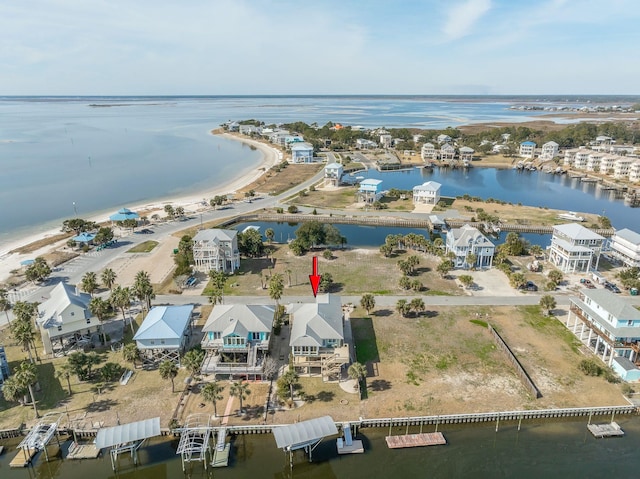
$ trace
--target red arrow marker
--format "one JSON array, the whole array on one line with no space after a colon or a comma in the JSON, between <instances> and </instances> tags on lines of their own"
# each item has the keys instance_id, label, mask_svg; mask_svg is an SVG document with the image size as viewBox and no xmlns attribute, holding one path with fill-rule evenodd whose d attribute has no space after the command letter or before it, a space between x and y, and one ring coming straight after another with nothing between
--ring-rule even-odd
<instances>
[{"instance_id":1,"label":"red arrow marker","mask_svg":"<svg viewBox=\"0 0 640 479\"><path fill-rule=\"evenodd\" d=\"M318 259L315 255L312 259L313 260L312 264L313 270L312 268L312 273L309 277L314 297L318 296L317 295L321 278L321 275L318 275Z\"/></svg>"}]
</instances>

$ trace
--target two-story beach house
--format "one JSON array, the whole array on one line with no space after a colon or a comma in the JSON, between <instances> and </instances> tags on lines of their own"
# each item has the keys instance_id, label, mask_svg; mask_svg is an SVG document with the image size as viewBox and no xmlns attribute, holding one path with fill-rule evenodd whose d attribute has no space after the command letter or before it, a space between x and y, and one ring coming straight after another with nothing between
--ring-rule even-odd
<instances>
[{"instance_id":1,"label":"two-story beach house","mask_svg":"<svg viewBox=\"0 0 640 479\"><path fill-rule=\"evenodd\" d=\"M558 154L559 148L559 144L553 141L549 141L544 144L543 145L541 150L540 159L547 161L548 160L553 160Z\"/></svg>"},{"instance_id":2,"label":"two-story beach house","mask_svg":"<svg viewBox=\"0 0 640 479\"><path fill-rule=\"evenodd\" d=\"M640 369L636 366L640 361L640 312L620 297L605 289L597 289L581 290L579 297L572 297L568 315L566 325L579 339L586 346L606 364L610 366L626 381L635 381L640 380Z\"/></svg>"},{"instance_id":3,"label":"two-story beach house","mask_svg":"<svg viewBox=\"0 0 640 479\"><path fill-rule=\"evenodd\" d=\"M219 304L214 307L203 328L202 348L207 352L201 369L202 373L232 378L262 379L264 361L268 353L274 316L274 307L265 305L247 305L241 304L225 305Z\"/></svg>"},{"instance_id":4,"label":"two-story beach house","mask_svg":"<svg viewBox=\"0 0 640 479\"><path fill-rule=\"evenodd\" d=\"M549 261L566 273L587 272L591 269L597 270L602 249L604 244L605 238L598 234L576 223L559 225L554 226L551 243L549 250Z\"/></svg>"},{"instance_id":5,"label":"two-story beach house","mask_svg":"<svg viewBox=\"0 0 640 479\"><path fill-rule=\"evenodd\" d=\"M475 150L472 148L465 146L459 148L459 156L460 160L464 163L468 163L472 161Z\"/></svg>"},{"instance_id":6,"label":"two-story beach house","mask_svg":"<svg viewBox=\"0 0 640 479\"><path fill-rule=\"evenodd\" d=\"M466 224L459 228L452 228L447 232L445 244L447 253L453 252L455 255L454 263L455 267L466 267L489 268L492 266L492 261L495 251L495 245L475 227ZM471 253L476 257L475 264L467 264L467 255Z\"/></svg>"},{"instance_id":7,"label":"two-story beach house","mask_svg":"<svg viewBox=\"0 0 640 479\"><path fill-rule=\"evenodd\" d=\"M145 364L156 364L168 360L180 365L180 358L188 345L191 336L193 305L172 305L168 306L154 306L145 317L140 327L133 338Z\"/></svg>"},{"instance_id":8,"label":"two-story beach house","mask_svg":"<svg viewBox=\"0 0 640 479\"><path fill-rule=\"evenodd\" d=\"M421 149L421 157L423 161L436 158L436 151L435 147L432 143L426 142L428 143L424 143Z\"/></svg>"},{"instance_id":9,"label":"two-story beach house","mask_svg":"<svg viewBox=\"0 0 640 479\"><path fill-rule=\"evenodd\" d=\"M322 295L318 294L315 303L295 303L288 305L287 309L290 319L291 329L289 342L291 350L292 362L291 366L300 374L322 377L323 381L335 381L340 379L343 367L350 363L349 343L344 339L351 336L350 331L345 332L344 319L340 297L335 295Z\"/></svg>"},{"instance_id":10,"label":"two-story beach house","mask_svg":"<svg viewBox=\"0 0 640 479\"><path fill-rule=\"evenodd\" d=\"M440 151L440 159L443 160L453 160L455 157L456 151L454 147L449 143L445 143L441 146Z\"/></svg>"},{"instance_id":11,"label":"two-story beach house","mask_svg":"<svg viewBox=\"0 0 640 479\"><path fill-rule=\"evenodd\" d=\"M305 163L309 163L313 162L313 146L305 142L298 142L292 144L291 149L291 162L296 164Z\"/></svg>"},{"instance_id":12,"label":"two-story beach house","mask_svg":"<svg viewBox=\"0 0 640 479\"><path fill-rule=\"evenodd\" d=\"M196 271L207 273L211 270L220 271L227 273L232 273L240 267L240 256L237 241L237 231L224 229L206 229L198 232L193 239L193 252Z\"/></svg>"},{"instance_id":13,"label":"two-story beach house","mask_svg":"<svg viewBox=\"0 0 640 479\"><path fill-rule=\"evenodd\" d=\"M440 194L441 184L437 182L433 181L427 181L421 185L413 186L413 204L420 204L435 205L439 202L440 198Z\"/></svg>"},{"instance_id":14,"label":"two-story beach house","mask_svg":"<svg viewBox=\"0 0 640 479\"><path fill-rule=\"evenodd\" d=\"M616 231L614 234L609 240L609 249L608 254L618 259L628 267L640 267L640 234L639 234L627 228Z\"/></svg>"},{"instance_id":15,"label":"two-story beach house","mask_svg":"<svg viewBox=\"0 0 640 479\"><path fill-rule=\"evenodd\" d=\"M333 162L334 163L327 164L324 169L324 175L325 185L338 186L341 178L344 172L343 165Z\"/></svg>"},{"instance_id":16,"label":"two-story beach house","mask_svg":"<svg viewBox=\"0 0 640 479\"><path fill-rule=\"evenodd\" d=\"M629 181L630 181L634 183L640 182L640 161L636 161L630 165L629 172L629 177L628 175Z\"/></svg>"},{"instance_id":17,"label":"two-story beach house","mask_svg":"<svg viewBox=\"0 0 640 479\"><path fill-rule=\"evenodd\" d=\"M628 178L630 169L632 164L635 160L633 158L623 157L619 157L614 163L613 174L614 178L621 179Z\"/></svg>"},{"instance_id":18,"label":"two-story beach house","mask_svg":"<svg viewBox=\"0 0 640 479\"><path fill-rule=\"evenodd\" d=\"M383 148L390 148L392 144L392 136L389 134L381 134L379 137L380 146Z\"/></svg>"},{"instance_id":19,"label":"two-story beach house","mask_svg":"<svg viewBox=\"0 0 640 479\"><path fill-rule=\"evenodd\" d=\"M520 144L519 152L519 156L525 158L529 158L533 159L535 156L536 143L532 141L525 141Z\"/></svg>"},{"instance_id":20,"label":"two-story beach house","mask_svg":"<svg viewBox=\"0 0 640 479\"><path fill-rule=\"evenodd\" d=\"M359 149L372 149L377 147L377 143L374 141L367 139L363 138L360 138L356 139L356 148Z\"/></svg>"},{"instance_id":21,"label":"two-story beach house","mask_svg":"<svg viewBox=\"0 0 640 479\"><path fill-rule=\"evenodd\" d=\"M72 347L88 345L94 340L99 340L97 335L100 329L99 319L93 317L89 309L90 295L79 291L74 286L61 282L56 285L51 291L48 299L38 305L38 317L36 321L41 334L45 354L51 355L58 351L65 352Z\"/></svg>"},{"instance_id":22,"label":"two-story beach house","mask_svg":"<svg viewBox=\"0 0 640 479\"><path fill-rule=\"evenodd\" d=\"M357 193L357 201L367 203L372 203L379 200L382 196L382 192L381 188L382 180L370 178L368 178L361 181Z\"/></svg>"},{"instance_id":23,"label":"two-story beach house","mask_svg":"<svg viewBox=\"0 0 640 479\"><path fill-rule=\"evenodd\" d=\"M450 143L452 142L452 138L448 135L444 134L441 134L437 136L436 141L440 144L446 143Z\"/></svg>"}]
</instances>

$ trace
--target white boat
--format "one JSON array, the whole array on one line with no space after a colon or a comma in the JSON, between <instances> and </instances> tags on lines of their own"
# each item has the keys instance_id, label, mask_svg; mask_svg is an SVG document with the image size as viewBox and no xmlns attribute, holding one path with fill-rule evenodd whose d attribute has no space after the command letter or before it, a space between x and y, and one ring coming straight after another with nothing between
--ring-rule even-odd
<instances>
[{"instance_id":1,"label":"white boat","mask_svg":"<svg viewBox=\"0 0 640 479\"><path fill-rule=\"evenodd\" d=\"M569 211L570 212L558 214L558 218L572 221L576 221L581 222L585 221L585 218L576 214L575 212Z\"/></svg>"}]
</instances>

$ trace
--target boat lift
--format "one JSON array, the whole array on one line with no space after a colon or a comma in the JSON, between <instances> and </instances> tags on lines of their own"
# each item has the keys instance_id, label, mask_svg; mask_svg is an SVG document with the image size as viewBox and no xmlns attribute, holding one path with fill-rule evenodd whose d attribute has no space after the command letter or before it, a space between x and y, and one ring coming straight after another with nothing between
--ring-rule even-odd
<instances>
[{"instance_id":1,"label":"boat lift","mask_svg":"<svg viewBox=\"0 0 640 479\"><path fill-rule=\"evenodd\" d=\"M182 470L185 471L185 463L195 461L203 462L205 470L207 467L207 452L211 458L211 449L210 440L213 427L211 424L211 416L207 414L191 414L186 418L184 426L179 429L180 433L180 439L176 453L181 455Z\"/></svg>"},{"instance_id":2,"label":"boat lift","mask_svg":"<svg viewBox=\"0 0 640 479\"><path fill-rule=\"evenodd\" d=\"M56 412L50 412L43 416L36 425L32 428L24 439L18 444L17 448L21 450L11 463L11 467L23 467L29 464L38 452L43 451L48 462L49 460L47 446L50 441L55 437L58 443L58 448L60 444L57 433L59 424L64 414Z\"/></svg>"},{"instance_id":3,"label":"boat lift","mask_svg":"<svg viewBox=\"0 0 640 479\"><path fill-rule=\"evenodd\" d=\"M126 424L113 427L103 428L98 430L95 442L97 450L110 447L110 453L113 472L116 471L117 457L123 453L129 452L135 464L138 462L137 451L147 439L160 435L160 417L150 419Z\"/></svg>"},{"instance_id":4,"label":"boat lift","mask_svg":"<svg viewBox=\"0 0 640 479\"><path fill-rule=\"evenodd\" d=\"M289 460L290 468L293 468L293 451L303 449L308 455L310 463L312 460L312 452L322 441L327 436L339 434L334 421L329 415L321 417L289 425L279 426L273 428L273 434L278 448L280 448L289 453Z\"/></svg>"}]
</instances>

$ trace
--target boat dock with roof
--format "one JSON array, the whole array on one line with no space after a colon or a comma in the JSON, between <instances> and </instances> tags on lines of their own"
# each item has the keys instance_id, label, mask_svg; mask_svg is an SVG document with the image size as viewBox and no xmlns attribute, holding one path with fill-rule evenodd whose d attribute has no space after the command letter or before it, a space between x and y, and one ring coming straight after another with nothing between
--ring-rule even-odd
<instances>
[{"instance_id":1,"label":"boat dock with roof","mask_svg":"<svg viewBox=\"0 0 640 479\"><path fill-rule=\"evenodd\" d=\"M44 452L47 462L50 456L54 456L58 454L60 450L60 446L57 433L59 423L63 415L56 412L45 414L40 420L29 432L25 437L18 445L19 452L10 463L11 468L25 467L31 463L39 452ZM54 437L58 444L52 448L49 444Z\"/></svg>"}]
</instances>

